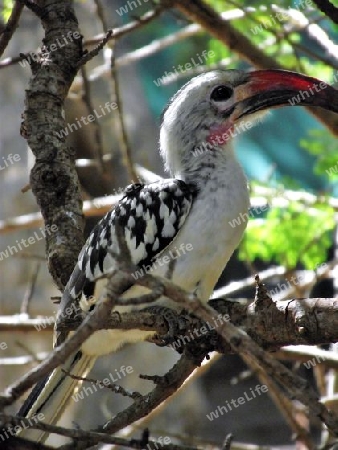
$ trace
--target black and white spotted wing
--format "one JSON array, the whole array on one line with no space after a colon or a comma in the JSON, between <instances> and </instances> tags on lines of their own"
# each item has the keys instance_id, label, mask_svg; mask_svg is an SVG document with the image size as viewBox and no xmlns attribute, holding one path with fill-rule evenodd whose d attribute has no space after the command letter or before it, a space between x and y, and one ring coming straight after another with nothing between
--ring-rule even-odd
<instances>
[{"instance_id":1,"label":"black and white spotted wing","mask_svg":"<svg viewBox=\"0 0 338 450\"><path fill-rule=\"evenodd\" d=\"M133 263L140 267L150 264L154 257L164 250L173 240L188 216L196 191L194 187L180 180L170 179L157 182L146 185L138 184L128 186L124 195L112 211L106 214L94 228L80 254L78 261L66 289L73 299L79 297L83 291L87 297L93 294L94 280L112 270L115 264L114 259L110 251L118 253L118 244L115 232L115 225L117 220L123 230Z\"/></svg>"}]
</instances>

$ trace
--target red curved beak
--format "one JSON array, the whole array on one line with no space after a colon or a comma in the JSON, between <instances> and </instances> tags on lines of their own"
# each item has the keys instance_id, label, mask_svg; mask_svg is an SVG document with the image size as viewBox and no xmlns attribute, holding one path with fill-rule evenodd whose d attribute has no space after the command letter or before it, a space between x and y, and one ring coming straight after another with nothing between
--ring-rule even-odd
<instances>
[{"instance_id":1,"label":"red curved beak","mask_svg":"<svg viewBox=\"0 0 338 450\"><path fill-rule=\"evenodd\" d=\"M315 78L289 71L279 70L260 70L249 73L247 82L241 86L245 91L245 94L238 103L240 114L239 118L253 113L257 111L284 106L317 106L338 113L338 91L331 86L324 82Z\"/></svg>"}]
</instances>

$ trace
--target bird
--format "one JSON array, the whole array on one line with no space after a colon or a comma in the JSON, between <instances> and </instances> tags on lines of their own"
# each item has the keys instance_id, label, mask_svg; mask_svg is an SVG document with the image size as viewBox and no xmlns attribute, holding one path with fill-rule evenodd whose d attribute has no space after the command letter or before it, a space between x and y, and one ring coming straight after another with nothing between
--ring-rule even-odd
<instances>
[{"instance_id":1,"label":"bird","mask_svg":"<svg viewBox=\"0 0 338 450\"><path fill-rule=\"evenodd\" d=\"M314 78L299 73L275 69L250 71L220 69L204 73L188 81L171 99L163 112L159 140L159 150L170 178L147 184L138 183L127 187L121 199L94 227L80 253L75 267L62 296L57 323L68 306L74 303L84 317L93 309L99 296L98 289L103 277L119 267L115 257L119 249L117 229L121 229L133 264L140 268L154 265L161 258L172 256L189 244L191 251L180 252L173 266L171 277L173 282L190 293L196 294L202 302L207 303L220 276L241 240L247 224L250 202L247 178L235 154L233 142L235 136L250 129L270 109L285 106L309 105L338 112L338 92L329 85ZM83 377L90 371L97 357L116 351L124 345L145 340L152 332L141 330L100 330L91 335L73 355L34 388L18 414L29 418L43 412L45 422L56 424L79 382L64 372ZM24 429L18 436L44 443L49 435L40 430ZM168 266L157 264L152 274L164 277L168 276ZM123 294L123 298L133 297L141 293L139 286L134 286ZM159 302L164 308L175 309L169 299L163 298ZM118 306L117 311L130 311L131 306ZM240 218L237 225L233 227L233 220Z\"/></svg>"}]
</instances>

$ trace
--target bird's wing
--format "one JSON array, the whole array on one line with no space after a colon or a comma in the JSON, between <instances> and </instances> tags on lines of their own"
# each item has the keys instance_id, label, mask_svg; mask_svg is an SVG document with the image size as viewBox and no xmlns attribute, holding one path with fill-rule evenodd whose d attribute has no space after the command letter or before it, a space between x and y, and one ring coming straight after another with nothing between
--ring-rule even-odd
<instances>
[{"instance_id":1,"label":"bird's wing","mask_svg":"<svg viewBox=\"0 0 338 450\"><path fill-rule=\"evenodd\" d=\"M196 191L194 187L176 179L168 179L146 185L138 184L128 186L123 196L114 209L107 213L93 229L80 254L76 265L64 292L58 317L62 316L63 311L84 293L87 298L94 294L95 280L112 271L117 265L113 255L119 253L118 242L116 234L116 222L120 225L130 252L132 262L139 267L151 264L152 260L168 246L175 238L189 214Z\"/></svg>"},{"instance_id":2,"label":"bird's wing","mask_svg":"<svg viewBox=\"0 0 338 450\"><path fill-rule=\"evenodd\" d=\"M130 185L126 190L124 195L112 211L106 214L94 228L81 251L76 265L64 292L56 324L55 344L59 345L66 337L66 333L60 330L63 323L73 312L82 311L80 299L83 293L87 296L91 296L94 290L96 279L112 271L118 265L111 252L119 254L118 239L116 235L116 224L119 224L130 252L132 262L140 267L147 265L171 243L183 225L189 213L196 192L194 188L179 180L171 179L157 182L147 185ZM77 380L67 376L62 369L69 371L76 375L83 377L91 368L95 360L95 355L90 356L85 354L81 351L77 351L69 357L62 366L57 368L40 384L32 392L19 413L31 417L38 412L43 411L48 421L55 424L76 387ZM45 432L40 432L33 436L38 439L45 439Z\"/></svg>"}]
</instances>

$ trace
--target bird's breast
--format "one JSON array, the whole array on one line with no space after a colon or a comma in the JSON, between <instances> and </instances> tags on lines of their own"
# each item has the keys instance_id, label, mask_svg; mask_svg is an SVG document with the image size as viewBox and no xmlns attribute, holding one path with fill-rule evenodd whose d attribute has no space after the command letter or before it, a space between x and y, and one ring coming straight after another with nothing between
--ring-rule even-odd
<instances>
[{"instance_id":1,"label":"bird's breast","mask_svg":"<svg viewBox=\"0 0 338 450\"><path fill-rule=\"evenodd\" d=\"M155 268L154 273L165 277L168 268L168 264L159 265L160 262L171 261L175 258L173 275L173 281L183 288L191 292L195 291L203 301L207 301L211 294L218 279L232 254L239 244L246 226L248 217L249 197L246 179L243 174L235 185L230 183L226 184L222 179L217 187L213 182L211 190L202 192L197 196L187 219L177 236L173 241L154 263Z\"/></svg>"}]
</instances>

